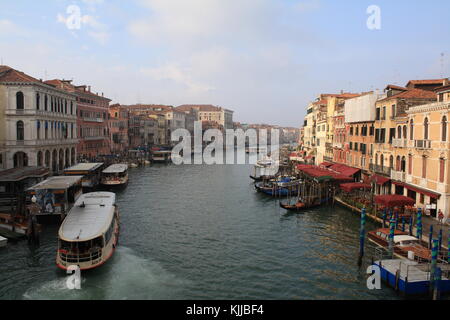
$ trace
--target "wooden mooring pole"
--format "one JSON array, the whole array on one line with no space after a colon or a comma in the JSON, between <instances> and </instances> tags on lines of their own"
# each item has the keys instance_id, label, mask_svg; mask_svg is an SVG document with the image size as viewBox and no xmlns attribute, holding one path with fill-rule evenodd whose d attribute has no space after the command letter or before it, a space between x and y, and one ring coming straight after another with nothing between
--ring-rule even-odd
<instances>
[{"instance_id":1,"label":"wooden mooring pole","mask_svg":"<svg viewBox=\"0 0 450 320\"><path fill-rule=\"evenodd\" d=\"M361 214L361 218L360 237L360 249L358 261L358 266L361 267L364 254L365 236L366 215L366 210L367 209L363 208Z\"/></svg>"}]
</instances>

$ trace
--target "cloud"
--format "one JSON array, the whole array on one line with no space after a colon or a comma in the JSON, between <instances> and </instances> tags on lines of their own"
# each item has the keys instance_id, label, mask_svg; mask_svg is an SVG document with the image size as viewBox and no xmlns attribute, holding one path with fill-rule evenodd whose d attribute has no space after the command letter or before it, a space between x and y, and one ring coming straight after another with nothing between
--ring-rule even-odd
<instances>
[{"instance_id":1,"label":"cloud","mask_svg":"<svg viewBox=\"0 0 450 320\"><path fill-rule=\"evenodd\" d=\"M153 68L147 68L141 69L142 74L150 77L155 80L169 80L182 85L186 87L190 92L194 94L211 91L215 88L206 84L194 81L190 75L191 74L189 70L183 70L183 68L178 65L169 63L159 67Z\"/></svg>"}]
</instances>

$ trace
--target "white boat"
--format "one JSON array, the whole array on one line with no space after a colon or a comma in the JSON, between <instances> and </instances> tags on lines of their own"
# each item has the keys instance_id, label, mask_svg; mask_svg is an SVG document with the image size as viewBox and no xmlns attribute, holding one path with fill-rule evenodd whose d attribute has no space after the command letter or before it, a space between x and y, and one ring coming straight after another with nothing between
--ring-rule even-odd
<instances>
[{"instance_id":1,"label":"white boat","mask_svg":"<svg viewBox=\"0 0 450 320\"><path fill-rule=\"evenodd\" d=\"M1 236L0 237L0 248L2 247L6 247L7 243L7 239Z\"/></svg>"},{"instance_id":2,"label":"white boat","mask_svg":"<svg viewBox=\"0 0 450 320\"><path fill-rule=\"evenodd\" d=\"M135 163L132 163L128 166L131 168L136 168L139 166Z\"/></svg>"},{"instance_id":3,"label":"white boat","mask_svg":"<svg viewBox=\"0 0 450 320\"><path fill-rule=\"evenodd\" d=\"M105 186L123 186L127 185L129 180L128 169L128 165L126 164L114 164L102 171L102 173L101 184Z\"/></svg>"},{"instance_id":4,"label":"white boat","mask_svg":"<svg viewBox=\"0 0 450 320\"><path fill-rule=\"evenodd\" d=\"M64 176L83 176L82 183L83 188L93 188L97 187L100 183L101 174L102 168L104 164L102 163L79 163L79 164L64 170Z\"/></svg>"},{"instance_id":5,"label":"white boat","mask_svg":"<svg viewBox=\"0 0 450 320\"><path fill-rule=\"evenodd\" d=\"M58 235L58 250L56 259L56 263L59 268L66 270L69 266L74 265L78 266L82 270L87 270L99 267L105 263L112 257L118 243L119 231L119 213L115 203L116 198L114 193L106 192L95 192L82 195L78 200L60 227Z\"/></svg>"}]
</instances>

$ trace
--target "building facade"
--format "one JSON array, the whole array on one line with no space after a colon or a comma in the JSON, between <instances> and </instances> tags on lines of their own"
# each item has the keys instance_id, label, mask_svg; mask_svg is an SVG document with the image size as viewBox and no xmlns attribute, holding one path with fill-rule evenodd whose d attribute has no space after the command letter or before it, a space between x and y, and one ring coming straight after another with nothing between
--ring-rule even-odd
<instances>
[{"instance_id":1,"label":"building facade","mask_svg":"<svg viewBox=\"0 0 450 320\"><path fill-rule=\"evenodd\" d=\"M111 152L109 126L109 104L111 100L101 95L91 92L91 87L86 85L78 86L73 85L71 80L56 80L45 81L46 83L54 86L60 89L76 95L78 109L77 116L78 138L77 152L79 158L86 159L90 159L100 155L109 155Z\"/></svg>"},{"instance_id":2,"label":"building facade","mask_svg":"<svg viewBox=\"0 0 450 320\"><path fill-rule=\"evenodd\" d=\"M0 169L7 169L31 166L41 166L48 167L52 173L60 173L66 168L76 163L77 129L76 123L77 119L77 106L76 95L54 87L30 76L7 66L0 66Z\"/></svg>"}]
</instances>

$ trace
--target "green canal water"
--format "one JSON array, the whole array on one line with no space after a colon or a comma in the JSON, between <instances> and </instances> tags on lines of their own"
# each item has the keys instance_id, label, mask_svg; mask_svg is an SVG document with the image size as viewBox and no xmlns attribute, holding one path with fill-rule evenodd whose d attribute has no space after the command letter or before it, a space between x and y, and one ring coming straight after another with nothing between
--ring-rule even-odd
<instances>
[{"instance_id":1,"label":"green canal water","mask_svg":"<svg viewBox=\"0 0 450 320\"><path fill-rule=\"evenodd\" d=\"M357 266L359 239L359 219L357 215L340 207L326 207L306 212L302 215L290 214L279 208L278 201L256 192L249 178L252 166L244 165L202 166L158 166L130 169L130 185L118 194L118 203L121 214L121 233L119 249L110 261L101 268L82 274L82 290L66 290L66 275L55 266L55 260L57 227L46 227L39 248L30 248L25 241L0 249L0 299L367 299L398 299L393 290L386 288L376 291L367 290L365 268L359 270ZM375 229L375 225L368 221L367 229ZM370 257L366 255L365 266L369 264ZM372 251L368 243L367 252Z\"/></svg>"}]
</instances>

